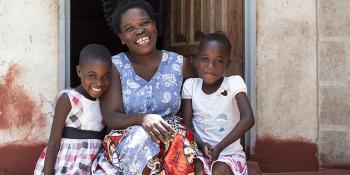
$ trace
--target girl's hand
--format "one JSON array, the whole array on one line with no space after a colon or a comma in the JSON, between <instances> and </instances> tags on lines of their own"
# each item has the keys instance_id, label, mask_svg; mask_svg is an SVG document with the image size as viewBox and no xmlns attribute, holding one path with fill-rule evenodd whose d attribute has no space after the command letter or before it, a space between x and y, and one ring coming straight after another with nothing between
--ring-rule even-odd
<instances>
[{"instance_id":1,"label":"girl's hand","mask_svg":"<svg viewBox=\"0 0 350 175\"><path fill-rule=\"evenodd\" d=\"M221 151L216 147L215 147L209 151L210 159L210 161L214 161L217 160L219 156Z\"/></svg>"},{"instance_id":2,"label":"girl's hand","mask_svg":"<svg viewBox=\"0 0 350 175\"><path fill-rule=\"evenodd\" d=\"M198 143L198 147L204 155L206 158L211 159L211 157L210 153L213 148L214 147L210 144L206 142L201 142L203 143Z\"/></svg>"},{"instance_id":3,"label":"girl's hand","mask_svg":"<svg viewBox=\"0 0 350 175\"><path fill-rule=\"evenodd\" d=\"M168 142L173 139L176 133L176 132L160 115L154 114L146 114L143 118L142 120L142 124L143 128L147 131L150 136L155 142L160 143L160 141L164 143L164 144Z\"/></svg>"}]
</instances>

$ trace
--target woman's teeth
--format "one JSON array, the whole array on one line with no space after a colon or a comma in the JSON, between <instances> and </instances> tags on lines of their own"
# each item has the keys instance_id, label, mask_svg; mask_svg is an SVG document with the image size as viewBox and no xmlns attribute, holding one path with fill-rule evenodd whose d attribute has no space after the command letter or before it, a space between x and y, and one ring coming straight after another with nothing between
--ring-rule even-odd
<instances>
[{"instance_id":1,"label":"woman's teeth","mask_svg":"<svg viewBox=\"0 0 350 175\"><path fill-rule=\"evenodd\" d=\"M139 39L135 42L138 44L143 44L149 42L149 37L143 37Z\"/></svg>"}]
</instances>

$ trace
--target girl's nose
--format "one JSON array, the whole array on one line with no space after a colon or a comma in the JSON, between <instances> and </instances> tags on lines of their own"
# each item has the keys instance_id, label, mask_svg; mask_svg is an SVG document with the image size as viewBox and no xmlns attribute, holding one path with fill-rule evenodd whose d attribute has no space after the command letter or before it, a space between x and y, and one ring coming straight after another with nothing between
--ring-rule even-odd
<instances>
[{"instance_id":1,"label":"girl's nose","mask_svg":"<svg viewBox=\"0 0 350 175\"><path fill-rule=\"evenodd\" d=\"M207 65L209 68L214 68L215 66L214 67L214 62L213 61L209 61Z\"/></svg>"},{"instance_id":2,"label":"girl's nose","mask_svg":"<svg viewBox=\"0 0 350 175\"><path fill-rule=\"evenodd\" d=\"M98 79L94 82L95 84L96 85L99 87L102 85L102 80Z\"/></svg>"}]
</instances>

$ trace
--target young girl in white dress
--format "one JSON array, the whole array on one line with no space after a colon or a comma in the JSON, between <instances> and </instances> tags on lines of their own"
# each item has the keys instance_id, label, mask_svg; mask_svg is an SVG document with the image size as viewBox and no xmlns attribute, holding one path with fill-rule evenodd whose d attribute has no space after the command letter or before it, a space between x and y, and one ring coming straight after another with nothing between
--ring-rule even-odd
<instances>
[{"instance_id":1,"label":"young girl in white dress","mask_svg":"<svg viewBox=\"0 0 350 175\"><path fill-rule=\"evenodd\" d=\"M48 145L41 154L37 163L34 174L90 174L91 163L101 148L101 140L104 136L104 130L105 126L102 120L102 116L100 111L99 98L106 90L109 87L111 74L111 52L105 47L98 44L89 44L80 51L79 64L76 68L81 83L77 88L64 90L59 93L55 100L53 121Z\"/></svg>"},{"instance_id":2,"label":"young girl in white dress","mask_svg":"<svg viewBox=\"0 0 350 175\"><path fill-rule=\"evenodd\" d=\"M195 61L197 71L200 78L191 78L185 81L182 94L183 104L182 111L185 124L195 135L195 140L201 152L197 157L194 163L196 174L214 174L227 175L231 174L240 175L247 175L246 156L240 143L240 139L254 124L254 118L251 107L246 94L247 92L246 86L242 78L238 75L226 77L223 75L230 63L230 55L231 45L226 36L222 33L212 33L204 37L201 41L199 46L198 57Z\"/></svg>"}]
</instances>

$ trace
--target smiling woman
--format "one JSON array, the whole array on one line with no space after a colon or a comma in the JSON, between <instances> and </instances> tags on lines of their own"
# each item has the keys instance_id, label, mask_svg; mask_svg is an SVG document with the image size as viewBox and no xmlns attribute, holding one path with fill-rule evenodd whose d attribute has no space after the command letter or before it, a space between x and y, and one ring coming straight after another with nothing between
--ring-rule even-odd
<instances>
[{"instance_id":1,"label":"smiling woman","mask_svg":"<svg viewBox=\"0 0 350 175\"><path fill-rule=\"evenodd\" d=\"M140 0L122 1L113 14L112 22L114 31L129 50L112 57L113 65L111 86L106 93L100 100L103 117L108 127L111 131L105 138L104 151L98 156L92 167L92 174L147 174L154 173L179 174L183 175L193 173L192 161L195 153L195 149L191 133L178 123L176 115L179 110L181 102L181 87L184 79L192 76L192 68L189 61L179 54L162 50L157 50L157 31L155 19L152 7L147 2Z\"/></svg>"}]
</instances>

